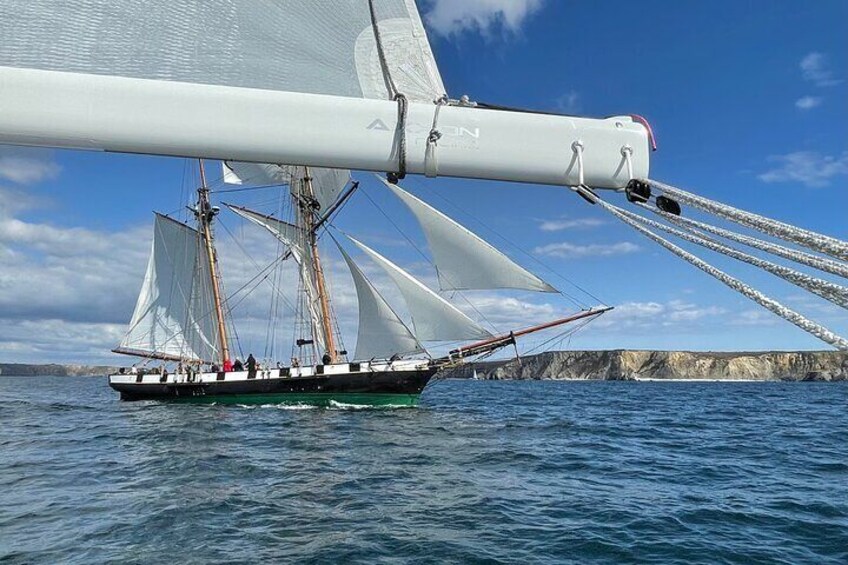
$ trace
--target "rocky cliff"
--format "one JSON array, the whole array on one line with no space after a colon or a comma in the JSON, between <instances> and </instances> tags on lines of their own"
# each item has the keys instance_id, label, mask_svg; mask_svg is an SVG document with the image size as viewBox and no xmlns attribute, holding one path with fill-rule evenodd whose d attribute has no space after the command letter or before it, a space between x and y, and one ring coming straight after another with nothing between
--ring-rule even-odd
<instances>
[{"instance_id":1,"label":"rocky cliff","mask_svg":"<svg viewBox=\"0 0 848 565\"><path fill-rule=\"evenodd\" d=\"M642 379L677 380L689 379L706 380L789 380L793 381L814 380L829 381L848 380L848 353L827 351L792 352L700 352L611 350L607 351L564 351L548 352L515 360L496 362L473 363L444 371L441 376L448 377L469 378L476 369L479 378L492 379L513 379L638 380Z\"/></svg>"},{"instance_id":2,"label":"rocky cliff","mask_svg":"<svg viewBox=\"0 0 848 565\"><path fill-rule=\"evenodd\" d=\"M5 376L102 376L117 372L117 368L106 366L92 366L72 364L73 365L51 364L42 365L22 364L6 364L0 363L0 375Z\"/></svg>"}]
</instances>

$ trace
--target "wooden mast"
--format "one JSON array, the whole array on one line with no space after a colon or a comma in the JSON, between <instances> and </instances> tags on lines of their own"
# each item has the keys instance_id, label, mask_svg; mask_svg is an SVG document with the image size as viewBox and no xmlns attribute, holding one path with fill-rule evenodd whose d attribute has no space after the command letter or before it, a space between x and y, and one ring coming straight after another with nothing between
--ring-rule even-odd
<instances>
[{"instance_id":1,"label":"wooden mast","mask_svg":"<svg viewBox=\"0 0 848 565\"><path fill-rule=\"evenodd\" d=\"M301 216L304 220L304 228L311 252L316 285L322 320L322 327L326 348L326 355L329 356L330 363L336 363L336 349L330 311L329 300L325 279L320 259L317 241L316 219L314 213L316 201L309 168L304 166L304 174L299 202L302 212Z\"/></svg>"},{"instance_id":2,"label":"wooden mast","mask_svg":"<svg viewBox=\"0 0 848 565\"><path fill-rule=\"evenodd\" d=\"M221 296L217 257L213 242L213 236L211 224L217 212L211 205L209 199L209 190L207 186L203 160L198 158L201 185L198 191L198 203L195 213L201 228L201 232L205 245L207 258L209 263L214 303L221 346L221 357L220 361L223 365L229 358L229 349L224 315Z\"/></svg>"}]
</instances>

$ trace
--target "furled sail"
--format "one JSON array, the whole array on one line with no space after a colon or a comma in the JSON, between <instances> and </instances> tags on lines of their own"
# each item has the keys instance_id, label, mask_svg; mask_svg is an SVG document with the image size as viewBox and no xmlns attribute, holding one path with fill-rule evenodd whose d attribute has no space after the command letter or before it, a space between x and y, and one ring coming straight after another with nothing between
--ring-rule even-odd
<instances>
[{"instance_id":1,"label":"furled sail","mask_svg":"<svg viewBox=\"0 0 848 565\"><path fill-rule=\"evenodd\" d=\"M310 248L305 243L305 238L302 228L277 219L242 207L226 204L228 208L238 215L266 229L281 241L288 246L293 258L298 266L306 298L307 307L312 325L312 337L317 351L326 351L323 328L323 320L320 314L317 291L314 284L313 262Z\"/></svg>"},{"instance_id":2,"label":"furled sail","mask_svg":"<svg viewBox=\"0 0 848 565\"><path fill-rule=\"evenodd\" d=\"M222 0L149 0L5 0L0 8L0 64L11 67L165 81L364 98L390 98L377 48L368 0L272 0L263 2ZM414 0L373 0L387 68L399 90L412 99L434 100L444 94L444 88Z\"/></svg>"},{"instance_id":3,"label":"furled sail","mask_svg":"<svg viewBox=\"0 0 848 565\"><path fill-rule=\"evenodd\" d=\"M359 306L359 323L355 360L366 360L374 358L389 358L396 354L408 354L425 352L417 339L368 280L347 253L339 246L340 251L349 268L355 284Z\"/></svg>"},{"instance_id":4,"label":"furled sail","mask_svg":"<svg viewBox=\"0 0 848 565\"><path fill-rule=\"evenodd\" d=\"M269 164L239 162L235 161L223 161L224 181L229 184L256 186L289 185L294 181L302 180L307 174L306 167ZM321 206L320 210L327 210L336 200L350 179L350 171L344 169L308 168L308 175L312 180L312 187L316 198Z\"/></svg>"},{"instance_id":5,"label":"furled sail","mask_svg":"<svg viewBox=\"0 0 848 565\"><path fill-rule=\"evenodd\" d=\"M397 186L384 181L386 185L415 215L425 233L438 273L439 282L441 290L457 290L509 288L545 292L557 292L554 288L514 262L504 254L472 232L426 203Z\"/></svg>"},{"instance_id":6,"label":"furled sail","mask_svg":"<svg viewBox=\"0 0 848 565\"><path fill-rule=\"evenodd\" d=\"M205 247L198 245L200 234L195 230L170 218L157 214L151 253L145 278L127 334L116 351L165 359L210 361L219 358L219 340L217 333L209 265L204 256Z\"/></svg>"},{"instance_id":7,"label":"furled sail","mask_svg":"<svg viewBox=\"0 0 848 565\"><path fill-rule=\"evenodd\" d=\"M380 254L356 239L348 236L349 239L385 270L399 288L411 313L417 339L425 341L442 341L477 340L489 338L493 335L484 329L455 307L407 272Z\"/></svg>"}]
</instances>

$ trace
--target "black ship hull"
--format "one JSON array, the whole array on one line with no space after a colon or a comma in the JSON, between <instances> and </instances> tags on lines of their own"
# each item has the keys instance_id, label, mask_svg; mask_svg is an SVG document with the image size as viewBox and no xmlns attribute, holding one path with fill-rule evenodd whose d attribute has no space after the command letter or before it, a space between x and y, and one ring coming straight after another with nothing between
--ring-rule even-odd
<instances>
[{"instance_id":1,"label":"black ship hull","mask_svg":"<svg viewBox=\"0 0 848 565\"><path fill-rule=\"evenodd\" d=\"M411 369L352 372L337 372L330 374L315 374L303 376L289 376L287 370L259 371L255 373L206 373L190 377L186 375L161 376L157 374L139 375L114 375L110 377L110 386L120 393L122 401L155 400L195 403L253 404L279 403L327 406L335 404L416 406L421 393L437 370L436 367L419 367Z\"/></svg>"}]
</instances>

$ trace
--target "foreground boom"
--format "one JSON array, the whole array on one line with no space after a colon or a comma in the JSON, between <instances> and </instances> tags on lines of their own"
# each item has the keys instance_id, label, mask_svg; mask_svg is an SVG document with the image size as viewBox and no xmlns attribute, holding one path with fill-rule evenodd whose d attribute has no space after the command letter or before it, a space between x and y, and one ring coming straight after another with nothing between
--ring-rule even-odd
<instances>
[{"instance_id":1,"label":"foreground boom","mask_svg":"<svg viewBox=\"0 0 848 565\"><path fill-rule=\"evenodd\" d=\"M582 184L603 188L623 188L631 178L646 178L649 172L650 132L641 120L629 116L595 119L410 101L405 121L400 121L397 102L176 82L27 69L0 66L0 143L276 163L295 163L312 166L378 171L398 171L401 137L405 137L405 168L408 173L535 183L564 186ZM435 129L441 135L434 139L430 135ZM398 124L405 123L402 136Z\"/></svg>"}]
</instances>

